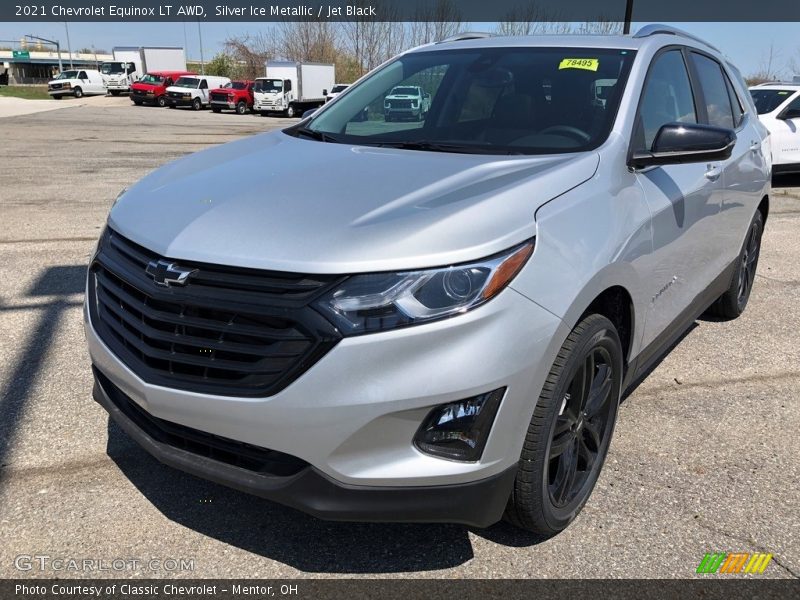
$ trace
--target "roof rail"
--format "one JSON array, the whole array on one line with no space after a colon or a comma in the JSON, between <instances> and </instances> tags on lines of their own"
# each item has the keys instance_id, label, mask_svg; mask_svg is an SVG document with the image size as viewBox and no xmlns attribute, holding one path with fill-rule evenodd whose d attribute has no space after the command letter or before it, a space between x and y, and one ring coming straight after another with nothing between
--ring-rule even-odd
<instances>
[{"instance_id":1,"label":"roof rail","mask_svg":"<svg viewBox=\"0 0 800 600\"><path fill-rule=\"evenodd\" d=\"M635 38L641 38L659 34L667 34L685 37L701 43L719 52L719 49L701 38L685 31L668 25L658 24L650 24L642 27L632 36Z\"/></svg>"},{"instance_id":2,"label":"roof rail","mask_svg":"<svg viewBox=\"0 0 800 600\"><path fill-rule=\"evenodd\" d=\"M768 81L757 84L751 87L767 86L770 85L800 85L800 82L777 80L772 81Z\"/></svg>"},{"instance_id":3,"label":"roof rail","mask_svg":"<svg viewBox=\"0 0 800 600\"><path fill-rule=\"evenodd\" d=\"M436 44L443 43L476 39L481 39L491 37L495 34L484 32L462 32L457 34L456 34L435 42Z\"/></svg>"}]
</instances>

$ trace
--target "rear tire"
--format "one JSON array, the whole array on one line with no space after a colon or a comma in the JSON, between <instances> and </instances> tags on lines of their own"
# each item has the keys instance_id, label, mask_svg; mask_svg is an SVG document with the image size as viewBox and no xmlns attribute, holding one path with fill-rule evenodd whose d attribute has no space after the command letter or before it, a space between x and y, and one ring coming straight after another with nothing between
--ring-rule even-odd
<instances>
[{"instance_id":1,"label":"rear tire","mask_svg":"<svg viewBox=\"0 0 800 600\"><path fill-rule=\"evenodd\" d=\"M212 110L212 112L216 113L220 113L221 111L221 109L216 107L213 107Z\"/></svg>"},{"instance_id":2,"label":"rear tire","mask_svg":"<svg viewBox=\"0 0 800 600\"><path fill-rule=\"evenodd\" d=\"M133 100L133 104L137 106L141 106L143 104L142 101L138 100Z\"/></svg>"},{"instance_id":3,"label":"rear tire","mask_svg":"<svg viewBox=\"0 0 800 600\"><path fill-rule=\"evenodd\" d=\"M52 98L56 100L61 100L63 96L61 95L53 95Z\"/></svg>"},{"instance_id":4,"label":"rear tire","mask_svg":"<svg viewBox=\"0 0 800 600\"><path fill-rule=\"evenodd\" d=\"M623 352L616 328L606 317L594 314L586 317L573 329L560 349L537 401L521 454L516 478L506 510L505 519L517 526L543 536L553 536L566 528L579 513L589 498L602 468L613 432L621 390L623 370Z\"/></svg>"},{"instance_id":5,"label":"rear tire","mask_svg":"<svg viewBox=\"0 0 800 600\"><path fill-rule=\"evenodd\" d=\"M761 211L757 210L749 226L728 290L721 295L709 308L705 313L711 316L726 320L731 320L740 316L744 311L749 299L757 269L764 224Z\"/></svg>"},{"instance_id":6,"label":"rear tire","mask_svg":"<svg viewBox=\"0 0 800 600\"><path fill-rule=\"evenodd\" d=\"M170 104L169 107L171 109L175 109L177 108L175 104Z\"/></svg>"}]
</instances>

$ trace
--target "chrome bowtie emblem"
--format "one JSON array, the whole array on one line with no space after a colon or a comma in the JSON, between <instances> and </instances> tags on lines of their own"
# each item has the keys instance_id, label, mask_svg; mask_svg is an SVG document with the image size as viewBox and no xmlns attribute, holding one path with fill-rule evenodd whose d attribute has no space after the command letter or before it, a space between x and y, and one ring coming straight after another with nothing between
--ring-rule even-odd
<instances>
[{"instance_id":1,"label":"chrome bowtie emblem","mask_svg":"<svg viewBox=\"0 0 800 600\"><path fill-rule=\"evenodd\" d=\"M149 262L146 268L146 273L153 278L154 282L158 285L166 287L173 285L185 285L188 279L198 269L188 269L179 267L174 263L163 260Z\"/></svg>"}]
</instances>

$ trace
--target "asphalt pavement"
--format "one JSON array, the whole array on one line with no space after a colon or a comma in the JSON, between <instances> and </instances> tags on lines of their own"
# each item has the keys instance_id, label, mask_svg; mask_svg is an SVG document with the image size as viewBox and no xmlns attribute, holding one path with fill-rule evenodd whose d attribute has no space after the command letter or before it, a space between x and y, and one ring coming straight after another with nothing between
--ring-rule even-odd
<instances>
[{"instance_id":1,"label":"asphalt pavement","mask_svg":"<svg viewBox=\"0 0 800 600\"><path fill-rule=\"evenodd\" d=\"M800 178L776 180L755 287L745 315L732 323L699 320L647 379L624 400L605 469L584 512L564 533L544 542L503 524L481 531L460 526L330 523L163 467L128 439L91 398L92 381L82 327L81 303L85 269L111 203L120 190L169 160L210 146L288 124L281 118L137 107L124 97L62 102L59 109L0 118L3 160L0 164L0 524L0 577L148 576L269 578L343 576L480 578L485 577L691 577L706 552L769 552L775 557L761 577L800 577L800 406ZM25 556L100 560L137 559L139 566L93 573L26 566Z\"/></svg>"}]
</instances>

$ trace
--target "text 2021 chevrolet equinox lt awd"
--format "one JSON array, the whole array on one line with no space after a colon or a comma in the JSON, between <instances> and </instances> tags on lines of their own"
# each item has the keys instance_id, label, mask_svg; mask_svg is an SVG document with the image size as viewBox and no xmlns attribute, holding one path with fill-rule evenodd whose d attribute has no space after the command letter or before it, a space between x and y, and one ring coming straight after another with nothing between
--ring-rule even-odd
<instances>
[{"instance_id":1,"label":"text 2021 chevrolet equinox lt awd","mask_svg":"<svg viewBox=\"0 0 800 600\"><path fill-rule=\"evenodd\" d=\"M87 273L86 330L96 383L93 396L128 434L159 460L174 467L326 518L344 520L453 522L485 527L502 519L549 536L565 528L587 502L607 454L622 393L647 371L703 311L732 319L743 311L751 293L768 206L770 171L767 137L738 72L713 47L677 30L651 25L633 36L499 37L468 35L408 51L377 69L322 109L293 126L209 149L160 167L118 197ZM397 86L416 86L430 94L430 108L420 122L385 121L382 101Z\"/></svg>"}]
</instances>

